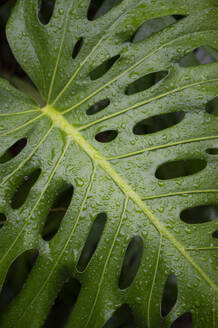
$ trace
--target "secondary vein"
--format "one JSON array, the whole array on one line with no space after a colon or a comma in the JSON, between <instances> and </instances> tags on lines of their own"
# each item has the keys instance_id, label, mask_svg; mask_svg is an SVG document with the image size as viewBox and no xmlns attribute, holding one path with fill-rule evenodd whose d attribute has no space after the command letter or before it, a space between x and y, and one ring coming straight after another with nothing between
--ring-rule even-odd
<instances>
[{"instance_id":1,"label":"secondary vein","mask_svg":"<svg viewBox=\"0 0 218 328\"><path fill-rule=\"evenodd\" d=\"M203 270L194 260L186 250L180 243L171 233L159 220L153 212L152 212L141 198L115 170L105 158L102 154L101 154L91 145L85 139L76 128L71 125L62 115L62 114L49 106L45 106L42 110L54 123L57 126L69 136L87 153L94 163L102 168L112 179L126 196L127 198L132 200L144 213L147 217L153 224L160 234L169 240L173 245L188 261L203 278L208 284L208 285L218 293L218 287L215 283Z\"/></svg>"}]
</instances>

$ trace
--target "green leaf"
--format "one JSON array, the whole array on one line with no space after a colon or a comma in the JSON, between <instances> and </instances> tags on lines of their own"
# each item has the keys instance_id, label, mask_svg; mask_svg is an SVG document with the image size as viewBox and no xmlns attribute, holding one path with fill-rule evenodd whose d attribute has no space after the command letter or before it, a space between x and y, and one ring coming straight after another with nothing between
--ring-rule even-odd
<instances>
[{"instance_id":1,"label":"green leaf","mask_svg":"<svg viewBox=\"0 0 218 328\"><path fill-rule=\"evenodd\" d=\"M97 328L130 324L134 322L139 327L170 327L176 319L187 312L192 318L193 327L215 328L218 322L217 239L218 172L217 168L218 126L217 107L218 85L218 62L201 65L193 58L193 51L200 47L210 47L215 55L218 50L218 9L216 0L124 0L102 8L91 20L87 18L90 0L56 0L54 10L46 15L50 19L45 26L38 18L39 7L37 0L18 0L7 26L7 35L13 54L41 94L33 99L15 88L6 80L0 80L0 201L0 210L3 226L0 232L0 278L3 285L8 271L14 261L28 250L38 250L39 255L21 290L0 316L0 327L42 327L55 300L66 283L75 278L82 284L77 301L78 284L73 281L76 291L72 297L74 304L65 327ZM178 291L177 299L167 307L164 300L172 293L165 288L173 288ZM28 143L13 154L13 145L25 138ZM43 98L46 104L43 108L33 100ZM149 21L150 31L144 33L142 25ZM70 202L65 191L69 189L73 198ZM192 57L182 66L182 61L188 54ZM177 21L172 15L186 16Z\"/></svg>"}]
</instances>

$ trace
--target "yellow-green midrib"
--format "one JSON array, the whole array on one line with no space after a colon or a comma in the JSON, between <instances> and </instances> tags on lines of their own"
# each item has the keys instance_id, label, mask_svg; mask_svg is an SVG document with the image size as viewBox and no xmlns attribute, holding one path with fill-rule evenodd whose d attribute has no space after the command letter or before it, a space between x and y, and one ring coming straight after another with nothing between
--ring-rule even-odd
<instances>
[{"instance_id":1,"label":"yellow-green midrib","mask_svg":"<svg viewBox=\"0 0 218 328\"><path fill-rule=\"evenodd\" d=\"M214 291L218 293L218 287L194 260L183 246L159 220L154 213L150 210L146 204L134 190L128 184L114 169L102 154L101 154L91 145L87 141L79 131L68 122L62 114L50 106L49 105L41 109L52 121L55 125L59 128L83 149L97 166L101 167L111 178L119 187L124 194L136 204L144 213L147 217L153 224L162 236L168 239L172 244L189 262Z\"/></svg>"}]
</instances>

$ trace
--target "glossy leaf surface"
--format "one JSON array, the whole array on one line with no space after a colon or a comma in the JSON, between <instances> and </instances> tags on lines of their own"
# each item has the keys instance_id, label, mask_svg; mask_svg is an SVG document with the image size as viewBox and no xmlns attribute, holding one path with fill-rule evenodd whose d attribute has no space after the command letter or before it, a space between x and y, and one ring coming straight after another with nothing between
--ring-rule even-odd
<instances>
[{"instance_id":1,"label":"glossy leaf surface","mask_svg":"<svg viewBox=\"0 0 218 328\"><path fill-rule=\"evenodd\" d=\"M40 104L4 80L0 79L0 158L4 157L10 147L21 139L29 140L23 149L10 160L0 162L0 211L4 224L0 231L0 278L2 286L12 263L27 250L38 250L38 257L22 289L0 316L0 328L42 327L63 286L75 278L76 300L72 302L66 328L100 328L116 321L117 315L128 309L127 321L119 323L124 325L133 322L134 327L162 328L174 326L177 319L188 313L194 328L216 328L218 323L217 238L213 236L218 227L217 219L196 223L184 222L179 215L185 210L218 205L218 169L216 152L207 150L218 148L218 119L215 101L212 109L207 111L207 107L218 95L218 64L215 58L218 52L218 0L141 0L105 1L96 12L90 5L90 0L56 0L54 7L44 16L37 0L18 0L7 25L7 36L14 55L40 93ZM177 294L171 307L161 315L162 293L168 294L166 281L171 276L175 276ZM40 172L25 191L25 200L13 207L13 198L22 183L33 172ZM211 48L214 61L200 66L192 51L202 46ZM55 201L67 185L73 188L67 203ZM140 241L140 259L136 260L129 244L137 237ZM83 272L78 270L78 262L90 243L93 254L87 254ZM100 213L104 213L106 218L103 226L93 233L93 224ZM128 274L127 268L137 262L137 272L123 278L128 282L119 287L119 278ZM146 127L146 133L134 133L134 126L143 121ZM47 227L49 218L58 212L56 227ZM50 238L43 238L45 226L53 232ZM181 60L187 56L188 65L181 65ZM100 103L91 113L86 111ZM168 72L162 77L158 76L158 72ZM126 94L126 88L131 85L131 92ZM134 82L144 77L140 85ZM169 122L161 122L166 116ZM183 113L182 118L174 116ZM158 18L158 25L153 23Z\"/></svg>"}]
</instances>

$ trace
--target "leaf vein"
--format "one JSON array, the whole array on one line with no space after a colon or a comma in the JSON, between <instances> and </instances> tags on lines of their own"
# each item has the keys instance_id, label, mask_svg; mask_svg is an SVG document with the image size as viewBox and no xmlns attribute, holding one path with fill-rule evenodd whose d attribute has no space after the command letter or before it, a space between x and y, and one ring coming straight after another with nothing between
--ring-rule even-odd
<instances>
[{"instance_id":1,"label":"leaf vein","mask_svg":"<svg viewBox=\"0 0 218 328\"><path fill-rule=\"evenodd\" d=\"M45 141L52 130L54 126L54 124L52 124L50 128L46 133L44 136L26 159L21 163L18 166L15 170L11 172L11 174L4 179L1 183L0 186L2 186L17 172L32 158L39 148L44 141Z\"/></svg>"},{"instance_id":2,"label":"leaf vein","mask_svg":"<svg viewBox=\"0 0 218 328\"><path fill-rule=\"evenodd\" d=\"M77 103L71 107L67 109L62 113L65 114L74 109L75 109L103 90L110 85L115 82L122 77L139 65L144 62L144 61L150 57L151 57L160 50L167 46L172 44L177 41L186 37L193 34L198 34L203 32L195 32L193 33L189 33L184 36L180 37L177 38L172 40L167 43L166 43L160 47L142 58L137 62L122 73L114 78L110 81L105 84L88 96ZM216 30L209 30L212 31L218 31Z\"/></svg>"},{"instance_id":3,"label":"leaf vein","mask_svg":"<svg viewBox=\"0 0 218 328\"><path fill-rule=\"evenodd\" d=\"M215 283L203 270L194 260L187 252L182 245L160 221L158 218L143 201L140 197L124 179L117 173L106 159L91 145L87 141L80 133L77 129L70 124L60 113L50 106L45 106L42 110L53 122L57 124L57 126L73 139L89 156L92 160L102 168L112 179L126 196L127 198L132 200L136 204L137 204L159 232L172 243L172 244L187 260L204 279L207 283L211 287L218 292L218 287Z\"/></svg>"},{"instance_id":4,"label":"leaf vein","mask_svg":"<svg viewBox=\"0 0 218 328\"><path fill-rule=\"evenodd\" d=\"M191 190L181 191L170 193L161 194L153 195L142 197L143 200L149 200L161 198L177 196L184 196L190 194L210 193L218 193L218 189L207 189L203 190Z\"/></svg>"},{"instance_id":5,"label":"leaf vein","mask_svg":"<svg viewBox=\"0 0 218 328\"><path fill-rule=\"evenodd\" d=\"M107 116L101 118L86 125L82 126L79 128L77 129L80 131L84 130L92 126L112 118L116 117L129 111L148 104L163 98L174 94L182 91L189 88L213 82L218 82L218 80L216 77L215 79L205 80L196 82L182 86L183 87L176 88L165 93L161 94L158 95L149 99L136 103L136 104L119 111ZM62 113L65 114L65 112Z\"/></svg>"},{"instance_id":6,"label":"leaf vein","mask_svg":"<svg viewBox=\"0 0 218 328\"><path fill-rule=\"evenodd\" d=\"M143 149L133 152L121 155L114 156L108 157L107 158L108 161L120 159L122 159L133 156L141 154L148 151L152 151L162 149L171 147L184 144L195 142L211 140L216 139L218 139L218 135L215 135L213 136L198 137L194 138L185 140L180 140L178 141L165 144L154 146Z\"/></svg>"},{"instance_id":7,"label":"leaf vein","mask_svg":"<svg viewBox=\"0 0 218 328\"><path fill-rule=\"evenodd\" d=\"M50 183L53 177L59 166L59 165L63 158L68 148L71 141L70 137L65 147L56 164L49 177L47 182L40 195L32 209L30 214L26 220L20 231L8 249L4 254L2 258L0 259L0 263L2 263L6 257L7 257L11 250L19 239L24 230L27 225L29 220L38 206L40 202Z\"/></svg>"},{"instance_id":8,"label":"leaf vein","mask_svg":"<svg viewBox=\"0 0 218 328\"><path fill-rule=\"evenodd\" d=\"M24 315L28 309L28 307L32 305L36 300L38 296L40 296L41 293L44 289L51 277L55 269L63 256L66 249L74 233L77 226L82 212L84 207L87 200L87 198L92 186L96 172L96 167L94 166L93 170L88 187L85 193L84 198L77 217L75 223L63 248L61 252L53 266L49 273L48 277L47 278L43 283L41 287L30 303L29 303L27 308L26 309L22 314L22 316L17 320L21 320Z\"/></svg>"},{"instance_id":9,"label":"leaf vein","mask_svg":"<svg viewBox=\"0 0 218 328\"><path fill-rule=\"evenodd\" d=\"M4 133L0 134L0 137L3 137L7 135L15 132L19 130L24 128L25 127L29 125L43 116L45 116L45 114L41 113L43 114L41 114L33 119L30 120L20 126L17 127Z\"/></svg>"},{"instance_id":10,"label":"leaf vein","mask_svg":"<svg viewBox=\"0 0 218 328\"><path fill-rule=\"evenodd\" d=\"M150 311L151 303L153 292L154 287L157 275L158 268L160 259L160 255L162 244L162 236L160 233L159 245L157 253L157 258L155 267L154 274L151 286L148 302L147 309L147 324L148 328L152 327L151 326L150 317Z\"/></svg>"},{"instance_id":11,"label":"leaf vein","mask_svg":"<svg viewBox=\"0 0 218 328\"><path fill-rule=\"evenodd\" d=\"M111 257L112 252L114 248L116 240L121 228L126 210L128 203L128 197L126 197L124 203L120 221L117 229L112 242L110 249L106 258L106 259L101 276L99 281L97 290L93 304L86 322L86 324L84 328L87 327L90 321L94 311L101 289L103 283L104 277L109 261Z\"/></svg>"}]
</instances>

